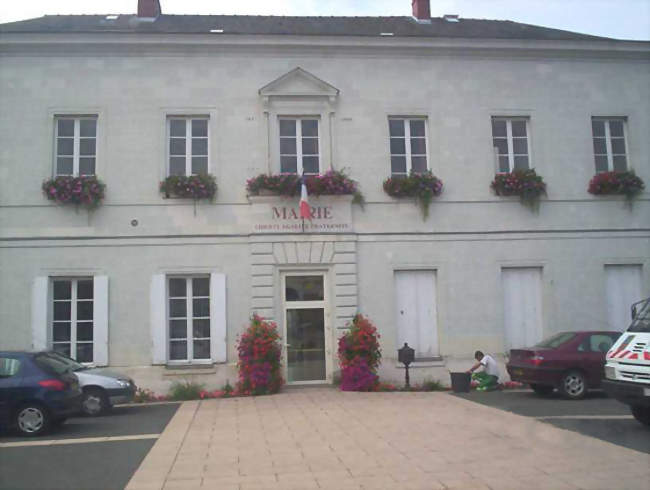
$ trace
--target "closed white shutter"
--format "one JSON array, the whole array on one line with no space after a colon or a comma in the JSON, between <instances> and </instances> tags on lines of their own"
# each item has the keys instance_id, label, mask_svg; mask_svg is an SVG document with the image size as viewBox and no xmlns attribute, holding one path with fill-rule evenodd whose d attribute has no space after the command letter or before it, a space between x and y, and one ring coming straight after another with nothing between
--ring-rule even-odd
<instances>
[{"instance_id":1,"label":"closed white shutter","mask_svg":"<svg viewBox=\"0 0 650 490\"><path fill-rule=\"evenodd\" d=\"M642 265L605 265L606 280L607 312L608 329L616 331L623 331L628 327L631 322L630 309L631 304L642 299Z\"/></svg>"},{"instance_id":2,"label":"closed white shutter","mask_svg":"<svg viewBox=\"0 0 650 490\"><path fill-rule=\"evenodd\" d=\"M542 324L542 306L541 287L542 269L535 267L526 267L522 268L502 268L502 279L504 299L504 317L505 345L506 351L515 348L529 347L541 341L543 333Z\"/></svg>"},{"instance_id":3,"label":"closed white shutter","mask_svg":"<svg viewBox=\"0 0 650 490\"><path fill-rule=\"evenodd\" d=\"M165 364L167 360L167 333L166 310L166 276L163 274L156 274L152 276L150 291L150 327L152 343L152 364Z\"/></svg>"},{"instance_id":4,"label":"closed white shutter","mask_svg":"<svg viewBox=\"0 0 650 490\"><path fill-rule=\"evenodd\" d=\"M213 362L227 362L227 327L226 304L226 279L225 274L219 273L211 273L210 278L210 324L211 346L211 358Z\"/></svg>"},{"instance_id":5,"label":"closed white shutter","mask_svg":"<svg viewBox=\"0 0 650 490\"><path fill-rule=\"evenodd\" d=\"M395 271L397 330L398 349L406 343L416 351L416 358L434 357L439 355L438 339L435 271Z\"/></svg>"},{"instance_id":6,"label":"closed white shutter","mask_svg":"<svg viewBox=\"0 0 650 490\"><path fill-rule=\"evenodd\" d=\"M108 277L104 275L93 277L93 322L94 326L93 337L93 361L96 366L107 366L109 363L108 340Z\"/></svg>"},{"instance_id":7,"label":"closed white shutter","mask_svg":"<svg viewBox=\"0 0 650 490\"><path fill-rule=\"evenodd\" d=\"M47 317L48 307L48 292L49 278L46 276L40 276L35 278L32 287L32 302L31 306L32 322L32 350L44 350L48 348L48 321Z\"/></svg>"}]
</instances>

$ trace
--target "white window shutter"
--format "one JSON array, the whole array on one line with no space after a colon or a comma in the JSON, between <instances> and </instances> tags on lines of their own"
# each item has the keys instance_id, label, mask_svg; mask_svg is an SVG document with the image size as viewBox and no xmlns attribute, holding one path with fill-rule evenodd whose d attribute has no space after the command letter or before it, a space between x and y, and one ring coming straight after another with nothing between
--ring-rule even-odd
<instances>
[{"instance_id":1,"label":"white window shutter","mask_svg":"<svg viewBox=\"0 0 650 490\"><path fill-rule=\"evenodd\" d=\"M93 282L93 321L94 325L93 338L93 361L96 366L106 366L109 364L108 341L108 309L109 305L108 300L108 276L102 275L100 276L95 276Z\"/></svg>"},{"instance_id":2,"label":"white window shutter","mask_svg":"<svg viewBox=\"0 0 650 490\"><path fill-rule=\"evenodd\" d=\"M44 350L48 348L48 323L47 319L48 305L48 290L49 278L46 276L39 276L34 279L32 290L32 350Z\"/></svg>"},{"instance_id":3,"label":"white window shutter","mask_svg":"<svg viewBox=\"0 0 650 490\"><path fill-rule=\"evenodd\" d=\"M150 292L150 324L152 343L152 364L165 364L167 359L167 344L166 311L166 278L164 274L156 274L152 276Z\"/></svg>"},{"instance_id":4,"label":"white window shutter","mask_svg":"<svg viewBox=\"0 0 650 490\"><path fill-rule=\"evenodd\" d=\"M226 299L226 279L225 274L217 273L211 273L210 278L210 308L211 318L210 323L211 345L211 358L213 362L227 362L227 356Z\"/></svg>"}]
</instances>

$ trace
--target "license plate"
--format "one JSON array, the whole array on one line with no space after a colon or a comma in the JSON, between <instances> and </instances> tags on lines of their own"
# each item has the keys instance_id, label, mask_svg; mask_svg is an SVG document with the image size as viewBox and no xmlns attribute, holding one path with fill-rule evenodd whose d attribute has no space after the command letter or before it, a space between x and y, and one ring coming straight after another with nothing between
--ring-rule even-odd
<instances>
[{"instance_id":1,"label":"license plate","mask_svg":"<svg viewBox=\"0 0 650 490\"><path fill-rule=\"evenodd\" d=\"M650 396L650 388L645 388L643 389L644 393L644 396Z\"/></svg>"}]
</instances>

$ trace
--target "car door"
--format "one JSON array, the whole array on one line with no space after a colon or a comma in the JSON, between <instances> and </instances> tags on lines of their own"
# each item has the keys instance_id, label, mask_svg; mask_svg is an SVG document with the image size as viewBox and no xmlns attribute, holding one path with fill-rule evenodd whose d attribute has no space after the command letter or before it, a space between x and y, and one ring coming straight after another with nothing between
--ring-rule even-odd
<instances>
[{"instance_id":1,"label":"car door","mask_svg":"<svg viewBox=\"0 0 650 490\"><path fill-rule=\"evenodd\" d=\"M4 354L0 354L0 427L8 427L14 403L16 402L17 392L20 381L21 361L15 356Z\"/></svg>"},{"instance_id":2,"label":"car door","mask_svg":"<svg viewBox=\"0 0 650 490\"><path fill-rule=\"evenodd\" d=\"M620 334L614 333L593 333L586 336L584 340L580 345L578 349L581 353L584 369L587 374L587 381L590 387L599 387L604 375L605 356Z\"/></svg>"}]
</instances>

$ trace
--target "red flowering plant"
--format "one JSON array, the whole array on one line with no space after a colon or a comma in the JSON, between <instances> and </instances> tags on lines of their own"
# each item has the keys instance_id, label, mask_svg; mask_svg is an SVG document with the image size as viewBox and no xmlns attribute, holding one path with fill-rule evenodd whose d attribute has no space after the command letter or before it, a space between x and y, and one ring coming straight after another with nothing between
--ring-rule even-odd
<instances>
[{"instance_id":1,"label":"red flowering plant","mask_svg":"<svg viewBox=\"0 0 650 490\"><path fill-rule=\"evenodd\" d=\"M281 346L279 341L280 337L275 323L266 321L261 317L255 314L251 318L251 324L238 340L237 348L239 357L238 365L239 373L239 379L237 390L238 394L251 394L256 395L277 393L284 382L281 373Z\"/></svg>"},{"instance_id":2,"label":"red flowering plant","mask_svg":"<svg viewBox=\"0 0 650 490\"><path fill-rule=\"evenodd\" d=\"M216 194L217 188L216 178L210 174L199 174L188 176L168 176L165 180L160 183L160 192L164 194L165 198L175 197L184 198L191 198L195 200L204 199L213 199Z\"/></svg>"},{"instance_id":3,"label":"red flowering plant","mask_svg":"<svg viewBox=\"0 0 650 490\"><path fill-rule=\"evenodd\" d=\"M358 182L348 177L344 171L332 169L321 175L305 175L305 182L309 196L334 195L354 195L353 203L363 204L363 197L358 188ZM249 195L255 196L267 192L274 195L292 197L300 194L301 184L301 179L299 175L290 173L283 173L279 174L262 174L247 180L246 188Z\"/></svg>"},{"instance_id":4,"label":"red flowering plant","mask_svg":"<svg viewBox=\"0 0 650 490\"><path fill-rule=\"evenodd\" d=\"M537 175L534 169L527 169L525 170L515 170L509 173L500 173L496 175L490 186L498 196L519 196L523 203L532 205L538 202L541 195L546 193L546 185L541 176Z\"/></svg>"},{"instance_id":5,"label":"red flowering plant","mask_svg":"<svg viewBox=\"0 0 650 490\"><path fill-rule=\"evenodd\" d=\"M413 197L419 203L424 220L429 215L429 206L433 198L439 196L442 192L443 188L443 184L441 180L433 175L431 171L419 172L411 171L408 176L396 176L386 179L383 183L383 189L390 196L399 198L404 197Z\"/></svg>"},{"instance_id":6,"label":"red flowering plant","mask_svg":"<svg viewBox=\"0 0 650 490\"><path fill-rule=\"evenodd\" d=\"M352 320L349 331L338 339L338 356L341 369L341 391L373 391L378 384L377 369L381 361L381 353L379 342L380 337L375 326L364 315L358 314Z\"/></svg>"},{"instance_id":7,"label":"red flowering plant","mask_svg":"<svg viewBox=\"0 0 650 490\"><path fill-rule=\"evenodd\" d=\"M48 199L63 204L70 204L81 205L89 209L97 208L105 196L105 184L94 176L81 176L77 177L69 176L59 176L45 181L42 183L42 191Z\"/></svg>"},{"instance_id":8,"label":"red flowering plant","mask_svg":"<svg viewBox=\"0 0 650 490\"><path fill-rule=\"evenodd\" d=\"M639 177L635 175L634 171L613 171L597 173L589 182L588 192L595 195L610 195L614 194L621 195L625 195L627 198L631 198L642 191L645 187L643 180Z\"/></svg>"}]
</instances>

